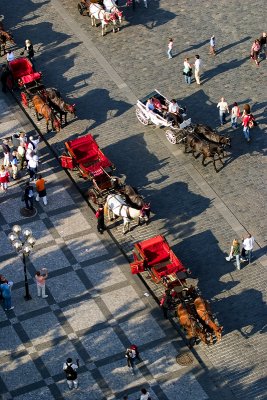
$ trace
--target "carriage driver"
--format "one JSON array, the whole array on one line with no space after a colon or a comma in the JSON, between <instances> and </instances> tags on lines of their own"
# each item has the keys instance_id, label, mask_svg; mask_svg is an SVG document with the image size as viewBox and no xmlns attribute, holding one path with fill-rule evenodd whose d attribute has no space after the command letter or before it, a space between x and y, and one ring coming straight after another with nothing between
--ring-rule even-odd
<instances>
[{"instance_id":1,"label":"carriage driver","mask_svg":"<svg viewBox=\"0 0 267 400\"><path fill-rule=\"evenodd\" d=\"M172 99L169 104L168 110L168 114L167 119L169 121L173 120L175 124L175 126L179 127L179 124L183 122L183 119L180 113L180 109L175 99Z\"/></svg>"}]
</instances>

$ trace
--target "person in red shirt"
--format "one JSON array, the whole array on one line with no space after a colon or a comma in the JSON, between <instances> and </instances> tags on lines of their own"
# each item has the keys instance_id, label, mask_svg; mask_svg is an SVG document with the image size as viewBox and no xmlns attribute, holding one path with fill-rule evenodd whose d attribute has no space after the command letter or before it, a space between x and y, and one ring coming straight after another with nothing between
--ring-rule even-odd
<instances>
[{"instance_id":1,"label":"person in red shirt","mask_svg":"<svg viewBox=\"0 0 267 400\"><path fill-rule=\"evenodd\" d=\"M250 142L250 137L249 132L250 134L249 127L249 123L251 119L251 115L249 114L245 111L244 110L243 119L243 123L242 121L244 135L246 140L248 141L246 142Z\"/></svg>"}]
</instances>

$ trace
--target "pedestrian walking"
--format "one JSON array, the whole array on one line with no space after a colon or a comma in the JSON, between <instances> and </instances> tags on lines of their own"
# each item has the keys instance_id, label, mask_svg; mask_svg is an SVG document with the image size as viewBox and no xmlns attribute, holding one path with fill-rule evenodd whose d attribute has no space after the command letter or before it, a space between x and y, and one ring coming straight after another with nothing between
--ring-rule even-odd
<instances>
[{"instance_id":1,"label":"pedestrian walking","mask_svg":"<svg viewBox=\"0 0 267 400\"><path fill-rule=\"evenodd\" d=\"M1 189L5 191L6 192L8 188L8 184L10 175L7 169L3 164L0 169L0 185Z\"/></svg>"},{"instance_id":2,"label":"pedestrian walking","mask_svg":"<svg viewBox=\"0 0 267 400\"><path fill-rule=\"evenodd\" d=\"M12 154L11 164L12 170L12 177L15 181L17 179L18 175L18 164L17 151L13 151Z\"/></svg>"},{"instance_id":3,"label":"pedestrian walking","mask_svg":"<svg viewBox=\"0 0 267 400\"><path fill-rule=\"evenodd\" d=\"M29 183L31 182L26 182L23 198L23 199L25 202L26 208L29 210L33 210L33 205L34 195L33 186Z\"/></svg>"},{"instance_id":4,"label":"pedestrian walking","mask_svg":"<svg viewBox=\"0 0 267 400\"><path fill-rule=\"evenodd\" d=\"M97 219L97 229L100 234L103 234L104 230L106 229L104 219L104 209L103 205L100 204L97 211L95 215Z\"/></svg>"},{"instance_id":5,"label":"pedestrian walking","mask_svg":"<svg viewBox=\"0 0 267 400\"><path fill-rule=\"evenodd\" d=\"M266 36L267 36L266 32L263 32L259 39L260 44L261 48L260 49L260 53L264 55L265 59L266 57Z\"/></svg>"},{"instance_id":6,"label":"pedestrian walking","mask_svg":"<svg viewBox=\"0 0 267 400\"><path fill-rule=\"evenodd\" d=\"M42 268L41 271L37 271L35 275L35 278L37 286L37 293L38 297L47 298L48 296L45 292L45 288L46 280L48 276L48 272L47 268Z\"/></svg>"},{"instance_id":7,"label":"pedestrian walking","mask_svg":"<svg viewBox=\"0 0 267 400\"><path fill-rule=\"evenodd\" d=\"M24 55L25 50L27 54L27 56L31 62L33 62L34 54L35 54L34 51L33 46L30 40L28 39L26 40L25 41L25 45L24 50L19 54Z\"/></svg>"},{"instance_id":8,"label":"pedestrian walking","mask_svg":"<svg viewBox=\"0 0 267 400\"><path fill-rule=\"evenodd\" d=\"M259 62L258 59L260 51L261 46L260 43L259 39L256 39L253 44L251 48L250 56L251 60L254 60L257 66L259 66Z\"/></svg>"},{"instance_id":9,"label":"pedestrian walking","mask_svg":"<svg viewBox=\"0 0 267 400\"><path fill-rule=\"evenodd\" d=\"M20 145L26 149L27 147L27 137L25 132L19 132L19 139Z\"/></svg>"},{"instance_id":10,"label":"pedestrian walking","mask_svg":"<svg viewBox=\"0 0 267 400\"><path fill-rule=\"evenodd\" d=\"M10 158L11 150L8 144L8 142L5 138L3 141L2 147L4 155L4 160L3 162L4 166L9 167L10 165Z\"/></svg>"},{"instance_id":11,"label":"pedestrian walking","mask_svg":"<svg viewBox=\"0 0 267 400\"><path fill-rule=\"evenodd\" d=\"M18 168L19 171L23 170L26 162L26 157L25 147L20 144L17 149Z\"/></svg>"},{"instance_id":12,"label":"pedestrian walking","mask_svg":"<svg viewBox=\"0 0 267 400\"><path fill-rule=\"evenodd\" d=\"M167 52L168 56L169 59L173 58L173 39L171 38L169 38L168 48Z\"/></svg>"},{"instance_id":13,"label":"pedestrian walking","mask_svg":"<svg viewBox=\"0 0 267 400\"><path fill-rule=\"evenodd\" d=\"M192 71L192 67L190 63L189 62L189 58L185 58L184 63L183 76L184 74L185 79L185 83L190 84L191 84Z\"/></svg>"},{"instance_id":14,"label":"pedestrian walking","mask_svg":"<svg viewBox=\"0 0 267 400\"><path fill-rule=\"evenodd\" d=\"M243 131L245 138L248 141L246 142L250 142L250 123L252 119L251 114L248 114L244 109L242 121Z\"/></svg>"},{"instance_id":15,"label":"pedestrian walking","mask_svg":"<svg viewBox=\"0 0 267 400\"><path fill-rule=\"evenodd\" d=\"M226 113L229 113L229 108L227 102L226 102L224 97L223 96L218 104L217 103L217 108L219 108L219 114L221 126L225 124L226 122Z\"/></svg>"},{"instance_id":16,"label":"pedestrian walking","mask_svg":"<svg viewBox=\"0 0 267 400\"><path fill-rule=\"evenodd\" d=\"M236 239L234 239L230 250L229 256L225 258L227 261L231 261L234 256L236 260L236 266L239 271L240 269L240 244L238 240Z\"/></svg>"},{"instance_id":17,"label":"pedestrian walking","mask_svg":"<svg viewBox=\"0 0 267 400\"><path fill-rule=\"evenodd\" d=\"M0 285L0 290L1 290L4 303L4 307L5 311L8 311L14 309L14 306L12 306L11 301L11 284L6 281Z\"/></svg>"},{"instance_id":18,"label":"pedestrian walking","mask_svg":"<svg viewBox=\"0 0 267 400\"><path fill-rule=\"evenodd\" d=\"M241 261L248 261L249 265L251 262L251 260L253 256L253 249L255 241L254 237L249 233L248 234L246 238L242 238L242 244Z\"/></svg>"},{"instance_id":19,"label":"pedestrian walking","mask_svg":"<svg viewBox=\"0 0 267 400\"><path fill-rule=\"evenodd\" d=\"M151 400L150 394L144 387L143 389L142 387L141 392L140 400Z\"/></svg>"},{"instance_id":20,"label":"pedestrian walking","mask_svg":"<svg viewBox=\"0 0 267 400\"><path fill-rule=\"evenodd\" d=\"M214 34L210 39L210 45L209 54L214 55L215 57L216 53L216 40Z\"/></svg>"},{"instance_id":21,"label":"pedestrian walking","mask_svg":"<svg viewBox=\"0 0 267 400\"><path fill-rule=\"evenodd\" d=\"M125 356L127 360L127 364L129 368L129 370L130 368L133 375L134 373L134 368L136 360L137 358L140 362L140 358L138 349L136 345L134 344L133 344L128 348L127 348L125 352Z\"/></svg>"},{"instance_id":22,"label":"pedestrian walking","mask_svg":"<svg viewBox=\"0 0 267 400\"><path fill-rule=\"evenodd\" d=\"M197 84L199 85L201 84L200 81L200 72L202 65L202 60L201 60L199 55L197 55L199 54L195 55L195 61L194 65L195 69L195 79Z\"/></svg>"},{"instance_id":23,"label":"pedestrian walking","mask_svg":"<svg viewBox=\"0 0 267 400\"><path fill-rule=\"evenodd\" d=\"M35 200L38 202L41 197L43 201L44 206L45 205L47 205L47 195L46 188L45 184L46 182L43 178L41 174L40 173L36 182L36 196Z\"/></svg>"},{"instance_id":24,"label":"pedestrian walking","mask_svg":"<svg viewBox=\"0 0 267 400\"><path fill-rule=\"evenodd\" d=\"M232 128L236 129L237 127L237 121L240 116L240 110L238 106L237 102L234 102L233 106L231 110L231 124Z\"/></svg>"},{"instance_id":25,"label":"pedestrian walking","mask_svg":"<svg viewBox=\"0 0 267 400\"><path fill-rule=\"evenodd\" d=\"M72 362L72 358L69 358L65 361L67 362L63 364L63 369L66 374L67 383L70 390L74 387L76 390L78 387L78 379L77 370L79 367L79 361L77 358L76 363L76 364Z\"/></svg>"}]
</instances>

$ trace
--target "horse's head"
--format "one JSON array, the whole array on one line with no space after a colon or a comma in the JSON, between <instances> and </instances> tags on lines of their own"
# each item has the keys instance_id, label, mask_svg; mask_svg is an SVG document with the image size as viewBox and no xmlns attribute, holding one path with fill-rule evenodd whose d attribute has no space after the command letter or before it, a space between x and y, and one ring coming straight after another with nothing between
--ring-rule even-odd
<instances>
[{"instance_id":1,"label":"horse's head","mask_svg":"<svg viewBox=\"0 0 267 400\"><path fill-rule=\"evenodd\" d=\"M75 117L76 111L75 104L72 105L66 104L66 111L72 114L74 114Z\"/></svg>"},{"instance_id":2,"label":"horse's head","mask_svg":"<svg viewBox=\"0 0 267 400\"><path fill-rule=\"evenodd\" d=\"M223 144L223 145L231 147L231 138L229 137L223 137L221 140L221 144Z\"/></svg>"},{"instance_id":3,"label":"horse's head","mask_svg":"<svg viewBox=\"0 0 267 400\"><path fill-rule=\"evenodd\" d=\"M53 123L53 127L57 133L60 132L61 127L61 123L59 119L55 116L54 117L52 123Z\"/></svg>"}]
</instances>

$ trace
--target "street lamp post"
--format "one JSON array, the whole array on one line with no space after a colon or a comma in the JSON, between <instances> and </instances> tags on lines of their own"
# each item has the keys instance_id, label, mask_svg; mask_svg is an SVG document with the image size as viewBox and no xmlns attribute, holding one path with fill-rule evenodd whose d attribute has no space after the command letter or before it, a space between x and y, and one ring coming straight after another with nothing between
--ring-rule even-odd
<instances>
[{"instance_id":1,"label":"street lamp post","mask_svg":"<svg viewBox=\"0 0 267 400\"><path fill-rule=\"evenodd\" d=\"M18 254L22 254L22 258L24 267L24 273L25 293L25 297L24 295L25 300L30 300L31 296L29 292L29 287L27 274L26 261L26 257L30 254L33 247L35 243L35 239L32 235L32 233L31 229L27 228L22 229L19 225L14 225L12 229L12 231L8 236L8 237L11 242L13 247L16 251Z\"/></svg>"}]
</instances>

